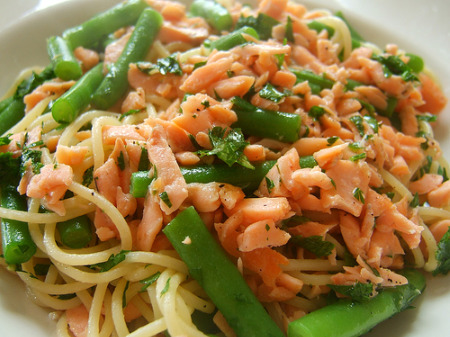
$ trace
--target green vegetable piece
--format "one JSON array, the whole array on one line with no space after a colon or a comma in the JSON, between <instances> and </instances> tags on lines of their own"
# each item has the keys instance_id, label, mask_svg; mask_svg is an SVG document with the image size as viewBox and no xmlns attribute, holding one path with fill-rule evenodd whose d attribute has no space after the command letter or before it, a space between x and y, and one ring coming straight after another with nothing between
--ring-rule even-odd
<instances>
[{"instance_id":1,"label":"green vegetable piece","mask_svg":"<svg viewBox=\"0 0 450 337\"><path fill-rule=\"evenodd\" d=\"M255 29L250 27L245 26L228 34L221 37L216 40L209 42L209 48L219 50L228 50L236 46L244 44L248 42L242 34L246 34L251 36L259 40L259 36Z\"/></svg>"},{"instance_id":2,"label":"green vegetable piece","mask_svg":"<svg viewBox=\"0 0 450 337\"><path fill-rule=\"evenodd\" d=\"M385 56L373 54L371 58L377 61L383 65L383 69L385 77L389 77L393 74L396 75L400 75L404 81L418 81L418 77L414 73L413 69L411 68L405 63L396 55L391 55Z\"/></svg>"},{"instance_id":3,"label":"green vegetable piece","mask_svg":"<svg viewBox=\"0 0 450 337\"><path fill-rule=\"evenodd\" d=\"M300 247L302 247L316 255L318 257L322 257L330 255L334 247L334 244L330 242L323 239L322 236L315 235L307 237L305 237L299 235L291 237L290 242Z\"/></svg>"},{"instance_id":4,"label":"green vegetable piece","mask_svg":"<svg viewBox=\"0 0 450 337\"><path fill-rule=\"evenodd\" d=\"M229 31L233 25L233 21L231 15L226 8L217 2L213 0L194 0L190 7L189 12L193 16L199 16L204 18L212 27L218 31Z\"/></svg>"},{"instance_id":5,"label":"green vegetable piece","mask_svg":"<svg viewBox=\"0 0 450 337\"><path fill-rule=\"evenodd\" d=\"M301 169L302 168L312 168L318 165L317 161L315 160L313 155L307 155L309 156L304 156L300 157L299 161Z\"/></svg>"},{"instance_id":6,"label":"green vegetable piece","mask_svg":"<svg viewBox=\"0 0 450 337\"><path fill-rule=\"evenodd\" d=\"M100 272L104 272L108 271L119 264L120 262L124 261L128 252L128 251L123 250L116 254L117 255L111 254L107 261L92 265L91 266L92 269L96 269Z\"/></svg>"},{"instance_id":7,"label":"green vegetable piece","mask_svg":"<svg viewBox=\"0 0 450 337\"><path fill-rule=\"evenodd\" d=\"M230 166L221 164L190 166L180 168L186 182L191 183L195 182L202 183L216 182L223 183L227 183L236 186L241 187L245 193L249 194L256 190L268 172L274 165L276 161L269 161L261 163L254 164L254 169L251 169L236 165ZM139 171L132 174L130 192L133 196L137 198L146 196L148 188L153 178L149 176L149 171Z\"/></svg>"},{"instance_id":8,"label":"green vegetable piece","mask_svg":"<svg viewBox=\"0 0 450 337\"><path fill-rule=\"evenodd\" d=\"M409 61L406 63L408 67L409 67L416 73L420 73L424 68L424 62L422 58L414 54L408 53L404 54L408 57L409 57Z\"/></svg>"},{"instance_id":9,"label":"green vegetable piece","mask_svg":"<svg viewBox=\"0 0 450 337\"><path fill-rule=\"evenodd\" d=\"M343 13L340 11L339 11L335 13L335 16L340 17L338 18L342 19L349 29L352 40L352 49L354 49L358 47L360 47L362 42L365 42L365 40L354 28L345 17Z\"/></svg>"},{"instance_id":10,"label":"green vegetable piece","mask_svg":"<svg viewBox=\"0 0 450 337\"><path fill-rule=\"evenodd\" d=\"M292 20L290 16L287 17L287 22L285 28L285 39L290 42L294 43L295 41L293 30L293 24Z\"/></svg>"},{"instance_id":11,"label":"green vegetable piece","mask_svg":"<svg viewBox=\"0 0 450 337\"><path fill-rule=\"evenodd\" d=\"M68 41L71 47L74 48L81 46L89 48L94 46L104 38L118 29L127 26L135 24L143 10L148 7L147 3L143 0L128 0L114 7L95 16L94 17L78 26L66 30L63 34L63 38Z\"/></svg>"},{"instance_id":12,"label":"green vegetable piece","mask_svg":"<svg viewBox=\"0 0 450 337\"><path fill-rule=\"evenodd\" d=\"M59 232L62 243L67 247L75 249L82 248L88 245L92 238L92 228L90 219L85 215L84 215L66 221L57 223L57 228Z\"/></svg>"},{"instance_id":13,"label":"green vegetable piece","mask_svg":"<svg viewBox=\"0 0 450 337\"><path fill-rule=\"evenodd\" d=\"M96 107L106 110L119 100L126 92L129 86L127 76L130 63L134 63L143 60L147 54L162 24L163 18L158 12L150 8L146 8L142 13L124 49L116 62L111 67L109 71L94 94L92 101Z\"/></svg>"},{"instance_id":14,"label":"green vegetable piece","mask_svg":"<svg viewBox=\"0 0 450 337\"><path fill-rule=\"evenodd\" d=\"M352 285L340 285L328 284L327 286L334 290L336 292L344 295L350 297L353 301L358 302L364 302L369 301L373 294L373 285L370 283L365 283L357 282Z\"/></svg>"},{"instance_id":15,"label":"green vegetable piece","mask_svg":"<svg viewBox=\"0 0 450 337\"><path fill-rule=\"evenodd\" d=\"M279 21L275 19L270 16L260 12L256 18L252 16L245 17L241 15L236 24L235 30L245 26L251 27L255 29L259 36L260 40L266 40L272 37L272 29L275 25L279 24Z\"/></svg>"},{"instance_id":16,"label":"green vegetable piece","mask_svg":"<svg viewBox=\"0 0 450 337\"><path fill-rule=\"evenodd\" d=\"M80 113L84 111L89 104L96 90L102 81L103 79L103 64L100 63L83 75L83 77L78 81L66 92L54 102L51 109L54 120L60 123L70 123L77 118Z\"/></svg>"},{"instance_id":17,"label":"green vegetable piece","mask_svg":"<svg viewBox=\"0 0 450 337\"><path fill-rule=\"evenodd\" d=\"M333 27L327 25L321 22L313 20L306 25L310 28L318 32L319 33L324 30L326 30L328 34L328 37L331 38L334 34L335 31Z\"/></svg>"},{"instance_id":18,"label":"green vegetable piece","mask_svg":"<svg viewBox=\"0 0 450 337\"><path fill-rule=\"evenodd\" d=\"M274 322L252 292L238 270L205 226L200 217L193 207L189 207L180 213L162 230L188 267L190 275L199 283L223 315L238 337L284 337L283 333ZM184 243L186 238L190 238L190 243Z\"/></svg>"},{"instance_id":19,"label":"green vegetable piece","mask_svg":"<svg viewBox=\"0 0 450 337\"><path fill-rule=\"evenodd\" d=\"M24 117L25 113L25 105L21 99L13 99L11 103L4 109L0 113L0 134L4 134L8 130L20 121Z\"/></svg>"},{"instance_id":20,"label":"green vegetable piece","mask_svg":"<svg viewBox=\"0 0 450 337\"><path fill-rule=\"evenodd\" d=\"M438 262L438 264L437 268L433 271L433 275L443 274L446 275L450 270L450 227L439 242L438 244L438 248L436 252L436 258Z\"/></svg>"},{"instance_id":21,"label":"green vegetable piece","mask_svg":"<svg viewBox=\"0 0 450 337\"><path fill-rule=\"evenodd\" d=\"M340 300L333 304L326 306L290 323L288 327L288 337L355 337L360 336L367 332L379 323L404 310L410 307L411 302L422 293L425 287L425 278L418 270L406 270L401 273L408 279L408 284L390 289L385 289L376 296L368 301L357 303L350 300Z\"/></svg>"},{"instance_id":22,"label":"green vegetable piece","mask_svg":"<svg viewBox=\"0 0 450 337\"><path fill-rule=\"evenodd\" d=\"M241 129L244 134L273 139L285 142L294 142L299 139L301 120L300 116L297 114L263 109L255 106L241 98L237 96L232 99L233 109L236 113L238 117L238 121L231 126L233 127L237 127Z\"/></svg>"},{"instance_id":23,"label":"green vegetable piece","mask_svg":"<svg viewBox=\"0 0 450 337\"><path fill-rule=\"evenodd\" d=\"M148 187L154 178L149 176L149 171L140 171L132 173L131 182L130 192L133 196L137 198L141 198L145 197L148 191Z\"/></svg>"},{"instance_id":24,"label":"green vegetable piece","mask_svg":"<svg viewBox=\"0 0 450 337\"><path fill-rule=\"evenodd\" d=\"M80 65L78 61L75 57L72 50L71 46L69 46L68 42L61 37L57 36L53 36L47 39L47 51L54 69L55 75L61 79L66 81L71 80L76 80L82 76L82 70Z\"/></svg>"},{"instance_id":25,"label":"green vegetable piece","mask_svg":"<svg viewBox=\"0 0 450 337\"><path fill-rule=\"evenodd\" d=\"M5 261L9 264L18 264L26 262L36 253L36 246L30 235L27 223L11 219L1 218L1 234L3 254ZM13 158L12 152L0 153L0 175L2 179L0 183L1 195L1 206L8 209L25 211L27 210L26 197L18 193L17 188L20 178L20 158Z\"/></svg>"},{"instance_id":26,"label":"green vegetable piece","mask_svg":"<svg viewBox=\"0 0 450 337\"><path fill-rule=\"evenodd\" d=\"M209 138L213 148L210 150L200 150L196 152L201 156L210 155L215 155L229 166L231 166L236 163L248 169L253 169L254 167L243 153L245 148L249 143L245 141L245 139L240 129L236 128L227 130L226 128L217 127L213 127L213 129L209 131Z\"/></svg>"},{"instance_id":27,"label":"green vegetable piece","mask_svg":"<svg viewBox=\"0 0 450 337\"><path fill-rule=\"evenodd\" d=\"M260 98L261 97L270 100L276 103L280 103L282 99L287 96L287 94L283 92L278 91L272 84L268 83L259 91Z\"/></svg>"},{"instance_id":28,"label":"green vegetable piece","mask_svg":"<svg viewBox=\"0 0 450 337\"><path fill-rule=\"evenodd\" d=\"M354 115L349 118L352 123L354 124L360 135L360 136L364 136L365 130L364 131L363 117L362 117L359 115Z\"/></svg>"},{"instance_id":29,"label":"green vegetable piece","mask_svg":"<svg viewBox=\"0 0 450 337\"><path fill-rule=\"evenodd\" d=\"M335 81L326 78L325 75L319 75L309 70L300 70L302 71L293 70L293 72L297 78L297 83L304 82L302 81L307 81L312 90L313 94L318 94L324 89L331 89Z\"/></svg>"}]
</instances>

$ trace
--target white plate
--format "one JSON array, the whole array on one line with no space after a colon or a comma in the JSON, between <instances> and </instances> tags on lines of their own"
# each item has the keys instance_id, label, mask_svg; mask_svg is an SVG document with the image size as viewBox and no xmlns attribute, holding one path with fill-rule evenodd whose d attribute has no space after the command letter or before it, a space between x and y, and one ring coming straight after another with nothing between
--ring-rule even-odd
<instances>
[{"instance_id":1,"label":"white plate","mask_svg":"<svg viewBox=\"0 0 450 337\"><path fill-rule=\"evenodd\" d=\"M306 0L304 3L311 7L341 9L357 30L368 40L382 46L388 43L395 43L405 50L422 56L428 65L439 77L446 94L450 98L450 21L448 17L450 6L449 0L382 0L372 1L350 0ZM60 34L64 29L80 23L94 14L109 7L117 1L105 0L30 0L5 1L1 0L0 8L0 96L5 92L21 69L35 65L45 66L48 62L44 40L51 35ZM418 337L427 336L440 337L449 336L448 323L450 308L450 300L449 277L438 277L429 279L425 294L415 303L416 309L404 312L376 327L368 336L373 337ZM44 337L55 336L55 324L48 316L48 311L35 305L27 298L24 287L17 277L0 268L0 337ZM439 125L436 133L447 158L450 158L450 138L447 131L450 126L450 104L441 115ZM49 6L53 2L63 2L54 6Z\"/></svg>"}]
</instances>

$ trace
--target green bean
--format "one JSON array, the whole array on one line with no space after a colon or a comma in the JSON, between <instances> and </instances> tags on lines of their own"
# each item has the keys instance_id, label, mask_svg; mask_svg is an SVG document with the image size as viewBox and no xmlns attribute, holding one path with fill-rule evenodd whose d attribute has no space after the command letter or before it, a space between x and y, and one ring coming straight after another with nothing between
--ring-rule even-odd
<instances>
[{"instance_id":1,"label":"green bean","mask_svg":"<svg viewBox=\"0 0 450 337\"><path fill-rule=\"evenodd\" d=\"M193 207L189 207L180 213L162 230L187 266L190 274L202 287L223 315L238 337L277 337L285 336L268 314L252 292L236 267L230 260L222 248L212 236ZM186 239L190 240L186 244Z\"/></svg>"},{"instance_id":2,"label":"green bean","mask_svg":"<svg viewBox=\"0 0 450 337\"><path fill-rule=\"evenodd\" d=\"M54 102L51 109L54 120L60 123L69 123L76 119L76 118L89 104L95 91L100 84L103 78L103 63L100 63L90 70L66 92Z\"/></svg>"},{"instance_id":3,"label":"green bean","mask_svg":"<svg viewBox=\"0 0 450 337\"><path fill-rule=\"evenodd\" d=\"M274 165L276 161L269 161L261 163L254 163L254 170L237 165L230 166L221 164L209 165L202 165L185 167L181 167L181 171L187 183L197 182L202 183L214 182L225 183L240 187L247 193L251 193L257 189L267 173Z\"/></svg>"},{"instance_id":4,"label":"green bean","mask_svg":"<svg viewBox=\"0 0 450 337\"><path fill-rule=\"evenodd\" d=\"M138 198L142 198L146 196L147 195L148 187L153 180L154 178L149 176L149 171L139 171L132 173L131 180L130 192L134 197Z\"/></svg>"},{"instance_id":5,"label":"green bean","mask_svg":"<svg viewBox=\"0 0 450 337\"><path fill-rule=\"evenodd\" d=\"M341 300L311 313L297 320L290 323L288 327L288 337L357 337L367 332L376 325L382 321L408 308L410 304L417 296L421 294L425 287L425 278L418 270L406 270L404 273L408 280L408 284L390 289L384 289L375 297L365 302L353 302L349 300Z\"/></svg>"},{"instance_id":6,"label":"green bean","mask_svg":"<svg viewBox=\"0 0 450 337\"><path fill-rule=\"evenodd\" d=\"M8 106L3 109L0 113L0 135L4 134L8 130L20 121L24 117L25 111L25 105L22 99L15 98L11 100Z\"/></svg>"},{"instance_id":7,"label":"green bean","mask_svg":"<svg viewBox=\"0 0 450 337\"><path fill-rule=\"evenodd\" d=\"M345 17L343 13L340 11L339 11L335 13L335 15L344 21L344 22L347 26L350 32L351 37L352 41L352 49L354 49L358 47L360 47L362 42L365 42L365 39L356 31Z\"/></svg>"},{"instance_id":8,"label":"green bean","mask_svg":"<svg viewBox=\"0 0 450 337\"><path fill-rule=\"evenodd\" d=\"M254 38L259 39L259 36L255 29L250 27L245 26L229 34L223 36L209 43L209 48L213 49L222 50L228 50L236 46L244 44L248 42L242 34L247 34L254 37Z\"/></svg>"},{"instance_id":9,"label":"green bean","mask_svg":"<svg viewBox=\"0 0 450 337\"><path fill-rule=\"evenodd\" d=\"M63 38L68 41L71 47L74 48L81 46L86 47L91 47L98 43L104 37L122 27L123 27L135 24L141 13L144 9L148 7L147 3L143 0L129 0L95 16L82 24L64 31Z\"/></svg>"},{"instance_id":10,"label":"green bean","mask_svg":"<svg viewBox=\"0 0 450 337\"><path fill-rule=\"evenodd\" d=\"M9 96L11 97L6 98L1 101L0 102L0 115L1 113L4 109L5 109L13 102L14 98L14 96Z\"/></svg>"},{"instance_id":11,"label":"green bean","mask_svg":"<svg viewBox=\"0 0 450 337\"><path fill-rule=\"evenodd\" d=\"M3 254L5 261L9 264L18 264L26 262L33 256L36 251L36 246L30 235L27 223L2 217L1 222L1 234ZM2 179L0 183L1 195L1 206L8 209L25 211L27 210L26 197L19 194L17 188L20 178L20 166L21 162L20 158L13 158L12 153L7 151L6 153L0 153L0 175Z\"/></svg>"},{"instance_id":12,"label":"green bean","mask_svg":"<svg viewBox=\"0 0 450 337\"><path fill-rule=\"evenodd\" d=\"M319 75L309 70L303 70L299 71L293 70L293 72L296 76L298 82L308 81L308 83L310 86L312 90L313 94L318 94L324 89L331 89L334 84L332 80L325 78L324 75Z\"/></svg>"},{"instance_id":13,"label":"green bean","mask_svg":"<svg viewBox=\"0 0 450 337\"><path fill-rule=\"evenodd\" d=\"M233 25L233 21L231 15L225 7L213 0L194 0L190 7L189 12L192 16L198 16L202 17L214 28L218 31L226 31L230 30L231 26Z\"/></svg>"},{"instance_id":14,"label":"green bean","mask_svg":"<svg viewBox=\"0 0 450 337\"><path fill-rule=\"evenodd\" d=\"M147 53L162 24L162 16L156 11L150 8L146 8L140 16L133 32L123 51L117 61L113 64L94 95L93 100L94 105L101 109L107 109L115 103L124 95L128 88L128 83L127 76L129 64L143 60Z\"/></svg>"},{"instance_id":15,"label":"green bean","mask_svg":"<svg viewBox=\"0 0 450 337\"><path fill-rule=\"evenodd\" d=\"M76 80L82 76L82 70L79 62L75 57L71 48L67 41L61 37L57 36L53 36L47 39L47 51L54 69L55 75L63 80Z\"/></svg>"},{"instance_id":16,"label":"green bean","mask_svg":"<svg viewBox=\"0 0 450 337\"><path fill-rule=\"evenodd\" d=\"M68 247L76 249L85 247L91 240L92 236L91 223L89 218L85 215L83 215L66 221L57 223L57 228L59 232L62 243Z\"/></svg>"},{"instance_id":17,"label":"green bean","mask_svg":"<svg viewBox=\"0 0 450 337\"><path fill-rule=\"evenodd\" d=\"M414 54L408 53L404 54L408 57L409 57L409 62L408 60L407 64L415 73L417 73L421 72L424 68L424 62L422 58Z\"/></svg>"},{"instance_id":18,"label":"green bean","mask_svg":"<svg viewBox=\"0 0 450 337\"><path fill-rule=\"evenodd\" d=\"M318 32L319 34L322 30L326 30L328 34L328 37L331 38L334 34L335 31L333 27L327 25L321 22L313 20L307 24L308 28L312 29Z\"/></svg>"},{"instance_id":19,"label":"green bean","mask_svg":"<svg viewBox=\"0 0 450 337\"><path fill-rule=\"evenodd\" d=\"M222 183L227 183L236 186L241 187L245 193L250 194L258 188L260 183L264 178L267 173L274 165L276 161L266 161L268 162L254 164L255 169L249 169L238 165L230 166L221 164L192 166L180 168L183 175L187 183L192 183L196 182L201 183L217 182ZM134 197L146 197L148 186L154 178L149 176L149 171L139 171L132 174L130 191Z\"/></svg>"},{"instance_id":20,"label":"green bean","mask_svg":"<svg viewBox=\"0 0 450 337\"><path fill-rule=\"evenodd\" d=\"M265 138L269 138L284 142L294 142L299 139L301 120L300 115L293 113L289 113L278 111L268 110L257 107L239 97L235 97L232 99L233 105L233 109L236 113L239 120L231 126L240 128L244 134Z\"/></svg>"}]
</instances>

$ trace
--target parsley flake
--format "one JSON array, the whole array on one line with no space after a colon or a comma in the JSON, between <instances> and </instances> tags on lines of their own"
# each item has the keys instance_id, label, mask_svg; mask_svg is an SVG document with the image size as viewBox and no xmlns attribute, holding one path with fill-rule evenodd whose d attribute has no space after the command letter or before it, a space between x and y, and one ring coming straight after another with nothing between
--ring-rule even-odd
<instances>
[{"instance_id":1,"label":"parsley flake","mask_svg":"<svg viewBox=\"0 0 450 337\"><path fill-rule=\"evenodd\" d=\"M196 152L201 156L215 155L229 166L231 166L235 163L250 169L254 169L254 166L249 161L243 152L245 148L249 143L245 141L243 134L239 128L232 129L222 128L217 126L209 131L209 139L214 149L208 150L200 150Z\"/></svg>"}]
</instances>

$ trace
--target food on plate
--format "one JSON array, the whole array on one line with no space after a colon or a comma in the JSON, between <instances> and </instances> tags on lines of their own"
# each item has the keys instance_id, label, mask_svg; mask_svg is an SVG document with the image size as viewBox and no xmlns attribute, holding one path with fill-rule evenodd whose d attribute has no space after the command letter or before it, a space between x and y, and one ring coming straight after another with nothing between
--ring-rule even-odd
<instances>
[{"instance_id":1,"label":"food on plate","mask_svg":"<svg viewBox=\"0 0 450 337\"><path fill-rule=\"evenodd\" d=\"M380 49L357 33L341 12L308 9L300 3L286 0L262 0L253 7L236 1L195 0L190 4L164 0L128 0L46 41L50 61L43 69L26 69L0 103L0 163L2 263L23 281L37 304L51 309L59 336L360 336L382 321L407 308L425 289L424 273L447 274L450 268L450 218L449 167L431 129L447 101L436 79L420 57L389 44Z\"/></svg>"}]
</instances>

